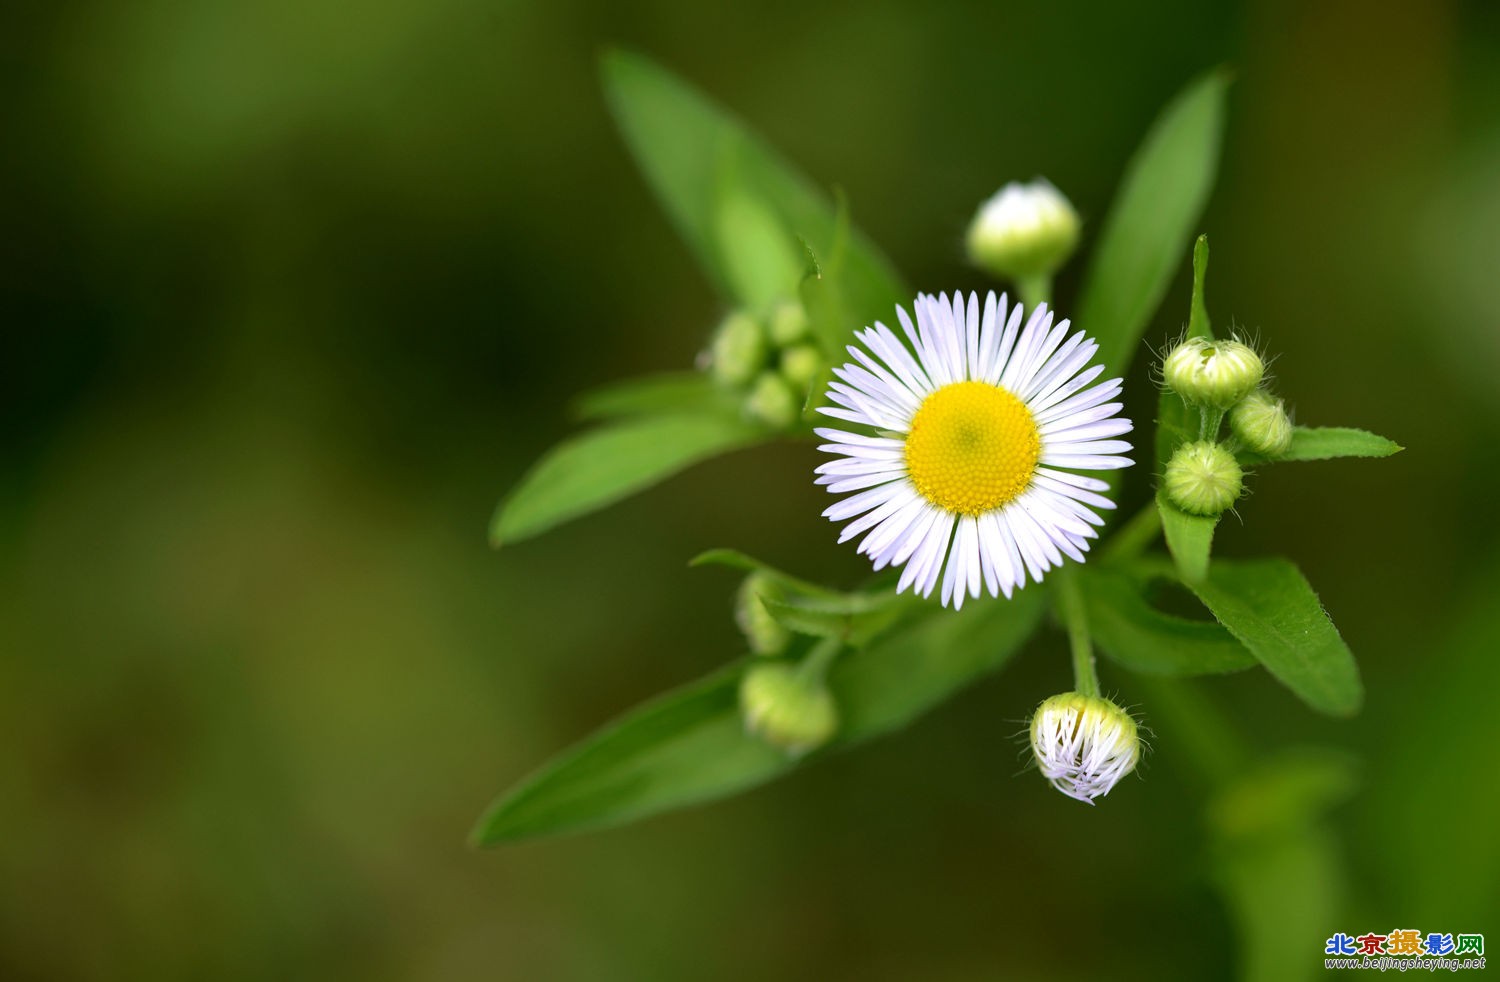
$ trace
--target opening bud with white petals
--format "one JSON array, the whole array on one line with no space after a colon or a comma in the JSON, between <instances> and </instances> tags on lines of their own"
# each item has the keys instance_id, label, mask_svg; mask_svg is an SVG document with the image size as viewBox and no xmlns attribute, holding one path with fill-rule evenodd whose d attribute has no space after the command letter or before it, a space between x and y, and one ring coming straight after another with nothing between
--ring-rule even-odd
<instances>
[{"instance_id":1,"label":"opening bud with white petals","mask_svg":"<svg viewBox=\"0 0 1500 982\"><path fill-rule=\"evenodd\" d=\"M1206 517L1217 516L1234 504L1243 489L1243 472L1233 454L1226 447L1210 441L1197 441L1184 444L1177 449L1167 463L1162 486L1170 501L1185 512Z\"/></svg>"},{"instance_id":2,"label":"opening bud with white petals","mask_svg":"<svg viewBox=\"0 0 1500 982\"><path fill-rule=\"evenodd\" d=\"M740 705L746 729L772 745L794 755L806 753L826 743L837 731L838 715L834 700L819 677L810 677L796 666L778 663L757 665L747 671L740 685Z\"/></svg>"},{"instance_id":3,"label":"opening bud with white petals","mask_svg":"<svg viewBox=\"0 0 1500 982\"><path fill-rule=\"evenodd\" d=\"M1134 769L1140 758L1140 742L1135 721L1111 700L1069 691L1047 699L1038 708L1031 723L1031 745L1040 772L1059 792L1092 805L1094 799L1107 795L1120 780Z\"/></svg>"},{"instance_id":4,"label":"opening bud with white petals","mask_svg":"<svg viewBox=\"0 0 1500 982\"><path fill-rule=\"evenodd\" d=\"M1190 404L1207 406L1223 411L1229 409L1260 385L1264 372L1264 363L1254 349L1238 340L1211 340L1194 336L1176 346L1164 359L1163 374L1166 385Z\"/></svg>"},{"instance_id":5,"label":"opening bud with white petals","mask_svg":"<svg viewBox=\"0 0 1500 982\"><path fill-rule=\"evenodd\" d=\"M1001 278L1020 280L1050 275L1072 255L1079 237L1080 219L1067 198L1047 181L1040 178L1029 184L1011 182L982 204L967 232L967 250L971 263Z\"/></svg>"},{"instance_id":6,"label":"opening bud with white petals","mask_svg":"<svg viewBox=\"0 0 1500 982\"><path fill-rule=\"evenodd\" d=\"M1261 389L1247 396L1230 411L1229 419L1231 431L1248 449L1273 458L1284 454L1290 447L1293 435L1293 426L1281 400Z\"/></svg>"}]
</instances>

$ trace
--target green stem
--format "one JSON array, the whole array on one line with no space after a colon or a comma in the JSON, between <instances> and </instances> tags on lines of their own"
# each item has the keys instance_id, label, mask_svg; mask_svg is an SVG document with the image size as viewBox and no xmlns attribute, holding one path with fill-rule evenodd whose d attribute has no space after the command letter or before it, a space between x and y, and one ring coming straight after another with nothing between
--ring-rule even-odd
<instances>
[{"instance_id":1,"label":"green stem","mask_svg":"<svg viewBox=\"0 0 1500 982\"><path fill-rule=\"evenodd\" d=\"M796 669L799 678L802 682L821 684L828 669L841 650L843 644L836 638L825 638L812 648Z\"/></svg>"},{"instance_id":2,"label":"green stem","mask_svg":"<svg viewBox=\"0 0 1500 982\"><path fill-rule=\"evenodd\" d=\"M1154 541L1161 531L1161 515L1154 498L1144 506L1110 536L1109 543L1102 555L1104 561L1118 561L1132 559L1144 552Z\"/></svg>"},{"instance_id":3,"label":"green stem","mask_svg":"<svg viewBox=\"0 0 1500 982\"><path fill-rule=\"evenodd\" d=\"M1200 409L1200 430L1199 439L1216 441L1221 423L1225 414L1223 410L1205 406Z\"/></svg>"},{"instance_id":4,"label":"green stem","mask_svg":"<svg viewBox=\"0 0 1500 982\"><path fill-rule=\"evenodd\" d=\"M1051 297L1052 277L1046 273L1038 276L1017 278L1016 285L1017 291L1024 306L1029 310L1042 303L1050 303Z\"/></svg>"},{"instance_id":5,"label":"green stem","mask_svg":"<svg viewBox=\"0 0 1500 982\"><path fill-rule=\"evenodd\" d=\"M1057 573L1059 611L1066 625L1069 636L1076 691L1087 696L1100 696L1100 690L1086 614L1083 604L1081 592L1073 570L1063 569Z\"/></svg>"}]
</instances>

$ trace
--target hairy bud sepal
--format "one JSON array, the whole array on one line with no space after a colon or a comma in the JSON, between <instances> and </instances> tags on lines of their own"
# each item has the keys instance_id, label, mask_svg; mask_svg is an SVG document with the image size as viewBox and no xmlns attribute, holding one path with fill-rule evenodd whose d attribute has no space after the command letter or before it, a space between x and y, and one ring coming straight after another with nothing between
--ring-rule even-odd
<instances>
[{"instance_id":1,"label":"hairy bud sepal","mask_svg":"<svg viewBox=\"0 0 1500 982\"><path fill-rule=\"evenodd\" d=\"M1276 457L1286 453L1292 442L1293 426L1281 400L1261 389L1249 394L1230 411L1229 418L1231 432L1246 448L1268 457Z\"/></svg>"},{"instance_id":2,"label":"hairy bud sepal","mask_svg":"<svg viewBox=\"0 0 1500 982\"><path fill-rule=\"evenodd\" d=\"M1232 506L1241 494L1243 487L1243 473L1233 454L1226 447L1210 441L1196 441L1179 446L1167 463L1163 480L1163 489L1170 501L1184 512L1205 517L1217 516Z\"/></svg>"},{"instance_id":3,"label":"hairy bud sepal","mask_svg":"<svg viewBox=\"0 0 1500 982\"><path fill-rule=\"evenodd\" d=\"M1183 341L1168 353L1163 362L1163 375L1166 385L1191 405L1211 407L1220 411L1227 411L1258 387L1264 375L1264 362L1250 346L1236 340L1212 340L1196 337Z\"/></svg>"},{"instance_id":4,"label":"hairy bud sepal","mask_svg":"<svg viewBox=\"0 0 1500 982\"><path fill-rule=\"evenodd\" d=\"M1109 793L1122 778L1134 770L1141 753L1137 725L1131 716L1107 698L1068 692L1046 699L1034 714L1030 730L1032 750L1040 772L1055 789L1068 796L1090 804Z\"/></svg>"}]
</instances>

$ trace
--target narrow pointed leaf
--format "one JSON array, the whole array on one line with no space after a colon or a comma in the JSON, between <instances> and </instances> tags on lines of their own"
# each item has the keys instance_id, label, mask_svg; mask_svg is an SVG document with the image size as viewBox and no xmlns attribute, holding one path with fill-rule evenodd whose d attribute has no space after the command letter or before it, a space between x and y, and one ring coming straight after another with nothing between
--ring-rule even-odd
<instances>
[{"instance_id":1,"label":"narrow pointed leaf","mask_svg":"<svg viewBox=\"0 0 1500 982\"><path fill-rule=\"evenodd\" d=\"M1164 388L1159 398L1155 448L1158 474L1163 473L1167 462L1176 448L1185 442L1196 439L1198 435L1199 413L1188 406L1180 396ZM1208 236L1200 235L1195 243L1193 253L1193 282L1190 306L1190 314L1186 338L1200 337L1210 339L1214 336L1206 305L1206 274L1209 258Z\"/></svg>"},{"instance_id":2,"label":"narrow pointed leaf","mask_svg":"<svg viewBox=\"0 0 1500 982\"><path fill-rule=\"evenodd\" d=\"M1099 356L1112 376L1126 372L1143 332L1159 306L1192 235L1214 183L1220 151L1228 75L1217 69L1191 83L1163 110L1132 159L1102 229L1076 311L1075 322L1100 343Z\"/></svg>"},{"instance_id":3,"label":"narrow pointed leaf","mask_svg":"<svg viewBox=\"0 0 1500 982\"><path fill-rule=\"evenodd\" d=\"M1163 535L1178 572L1184 582L1193 583L1202 581L1209 573L1213 537L1219 518L1194 515L1184 512L1159 492L1155 500L1162 522Z\"/></svg>"},{"instance_id":4,"label":"narrow pointed leaf","mask_svg":"<svg viewBox=\"0 0 1500 982\"><path fill-rule=\"evenodd\" d=\"M481 845L622 824L636 818L695 802L731 794L775 777L793 766L787 756L745 733L738 709L738 685L743 666L734 665L644 704L544 766L542 770L493 805L474 831L474 842Z\"/></svg>"},{"instance_id":5,"label":"narrow pointed leaf","mask_svg":"<svg viewBox=\"0 0 1500 982\"><path fill-rule=\"evenodd\" d=\"M1162 612L1151 606L1143 591L1149 580L1120 570L1086 565L1079 579L1090 628L1101 650L1112 659L1137 672L1156 675L1187 676L1233 672L1253 667L1257 660L1222 626L1214 622L1189 620Z\"/></svg>"},{"instance_id":6,"label":"narrow pointed leaf","mask_svg":"<svg viewBox=\"0 0 1500 982\"><path fill-rule=\"evenodd\" d=\"M988 599L973 600L960 612L935 607L929 601L911 621L897 626L864 649L841 656L830 671L829 682L839 703L842 721L838 744L857 742L904 725L982 677L999 669L1018 651L1035 630L1045 607L1046 589L1036 585L1018 592L1010 600Z\"/></svg>"},{"instance_id":7,"label":"narrow pointed leaf","mask_svg":"<svg viewBox=\"0 0 1500 982\"><path fill-rule=\"evenodd\" d=\"M1308 583L1296 566L1281 557L1240 561L1219 560L1204 581L1187 583L1224 626L1280 681L1311 707L1331 715L1348 716L1357 711L1362 701L1362 687L1354 658Z\"/></svg>"},{"instance_id":8,"label":"narrow pointed leaf","mask_svg":"<svg viewBox=\"0 0 1500 982\"><path fill-rule=\"evenodd\" d=\"M724 412L734 407L734 399L701 372L679 372L653 375L612 383L585 393L576 400L576 412L582 418L592 420L638 415L655 415L706 412Z\"/></svg>"},{"instance_id":9,"label":"narrow pointed leaf","mask_svg":"<svg viewBox=\"0 0 1500 982\"><path fill-rule=\"evenodd\" d=\"M722 187L716 220L718 254L732 294L741 306L759 312L768 311L778 300L792 297L800 280L802 267L796 242L775 212L762 201L737 184L731 167L721 178Z\"/></svg>"},{"instance_id":10,"label":"narrow pointed leaf","mask_svg":"<svg viewBox=\"0 0 1500 982\"><path fill-rule=\"evenodd\" d=\"M564 441L542 457L498 508L491 526L491 542L497 546L530 537L563 522L601 508L659 482L701 460L770 439L765 430L728 415L700 414L649 417L613 423Z\"/></svg>"},{"instance_id":11,"label":"narrow pointed leaf","mask_svg":"<svg viewBox=\"0 0 1500 982\"><path fill-rule=\"evenodd\" d=\"M802 239L823 255L832 249L837 223L835 210L826 194L757 138L740 121L692 87L643 56L620 50L607 51L601 62L603 83L613 116L653 190L710 277L737 304L754 300L741 294L745 280L728 257L736 242L723 236L721 208L726 187L762 209L790 236ZM893 304L911 300L888 261L861 233L850 229L842 275L846 285L850 315L862 321L889 315ZM794 295L796 279L786 285L788 295Z\"/></svg>"},{"instance_id":12,"label":"narrow pointed leaf","mask_svg":"<svg viewBox=\"0 0 1500 982\"><path fill-rule=\"evenodd\" d=\"M1291 445L1285 453L1271 460L1276 461L1311 461L1350 457L1380 458L1393 455L1405 448L1392 441L1361 429L1338 427L1322 427L1314 428L1298 426L1294 428ZM1247 463L1256 464L1266 462L1266 458L1247 454Z\"/></svg>"},{"instance_id":13,"label":"narrow pointed leaf","mask_svg":"<svg viewBox=\"0 0 1500 982\"><path fill-rule=\"evenodd\" d=\"M810 597L796 597L785 600L763 597L762 602L773 618L789 631L816 637L834 639L855 647L862 647L892 624L908 610L908 605L891 592L878 594L846 594L832 598Z\"/></svg>"},{"instance_id":14,"label":"narrow pointed leaf","mask_svg":"<svg viewBox=\"0 0 1500 982\"><path fill-rule=\"evenodd\" d=\"M808 595L835 599L841 595L836 591L794 576L738 550L726 548L717 548L703 552L689 561L689 567L710 566L722 566L747 572L760 572L784 587Z\"/></svg>"},{"instance_id":15,"label":"narrow pointed leaf","mask_svg":"<svg viewBox=\"0 0 1500 982\"><path fill-rule=\"evenodd\" d=\"M738 709L737 690L744 663L738 663L639 707L565 753L495 803L476 827L473 840L480 845L614 826L666 810L719 798L766 782L798 766L807 758L791 758L745 733ZM1045 592L1035 587L1020 592L1012 601L973 602L959 614L927 605L913 608L911 620L893 628L863 649L845 652L829 670L828 682L841 713L840 733L827 750L838 750L902 726L964 687L1001 667L1022 645L1038 624Z\"/></svg>"}]
</instances>

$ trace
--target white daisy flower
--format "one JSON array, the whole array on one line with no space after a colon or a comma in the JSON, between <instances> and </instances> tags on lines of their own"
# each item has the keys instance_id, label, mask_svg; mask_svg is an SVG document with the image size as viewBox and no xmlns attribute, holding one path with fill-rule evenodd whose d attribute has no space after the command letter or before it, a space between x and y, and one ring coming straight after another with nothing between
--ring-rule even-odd
<instances>
[{"instance_id":1,"label":"white daisy flower","mask_svg":"<svg viewBox=\"0 0 1500 982\"><path fill-rule=\"evenodd\" d=\"M856 492L823 512L833 522L847 521L840 542L865 534L858 550L870 557L876 569L905 565L897 587L930 596L942 578L941 603L961 607L966 595L978 597L982 582L992 596L1007 595L1070 557L1081 562L1102 521L1093 509L1114 509L1105 481L1075 473L1128 467L1130 444L1115 438L1133 429L1130 420L1119 417L1120 378L1092 385L1104 366L1087 367L1098 346L1038 305L1022 327L1024 309L990 292L981 307L977 296L917 296L915 327L903 308L896 311L910 349L880 322L855 335L869 351L850 345L853 362L836 369L822 413L878 432L874 435L826 427L815 431L830 442L819 447L837 458L817 467L817 482L837 494Z\"/></svg>"}]
</instances>

